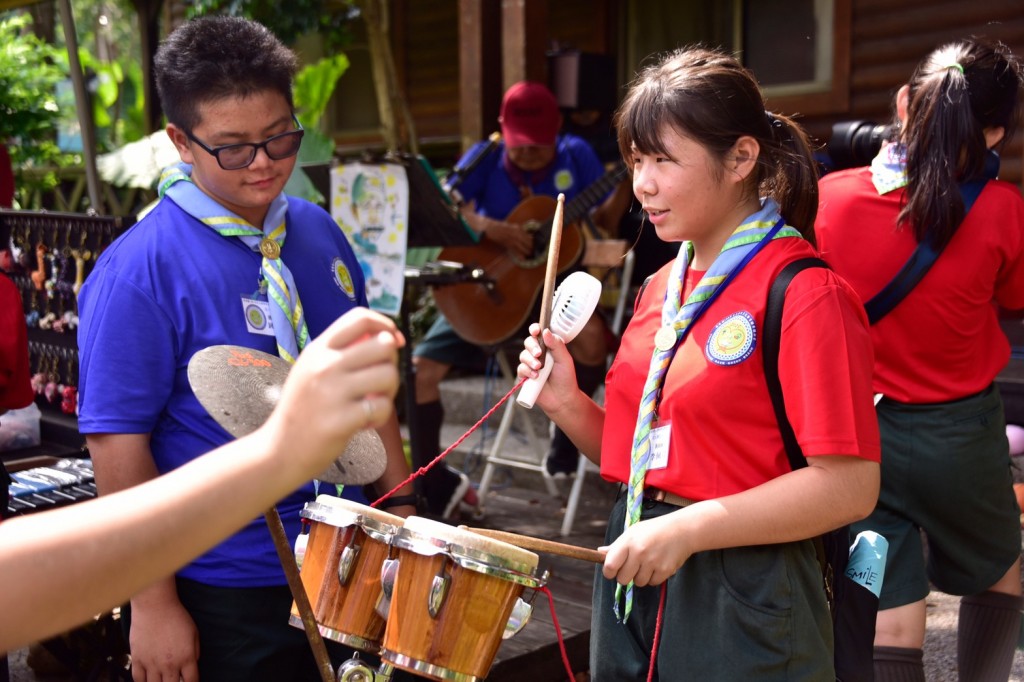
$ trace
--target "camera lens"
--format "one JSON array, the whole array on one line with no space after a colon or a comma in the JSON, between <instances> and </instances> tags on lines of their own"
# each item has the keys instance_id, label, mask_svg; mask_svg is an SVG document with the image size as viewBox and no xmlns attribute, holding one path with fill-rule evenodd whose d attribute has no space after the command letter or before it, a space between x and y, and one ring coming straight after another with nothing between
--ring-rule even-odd
<instances>
[{"instance_id":1,"label":"camera lens","mask_svg":"<svg viewBox=\"0 0 1024 682\"><path fill-rule=\"evenodd\" d=\"M891 133L891 127L866 120L841 121L833 125L832 136L828 146L828 151L833 171L834 170L868 165Z\"/></svg>"}]
</instances>

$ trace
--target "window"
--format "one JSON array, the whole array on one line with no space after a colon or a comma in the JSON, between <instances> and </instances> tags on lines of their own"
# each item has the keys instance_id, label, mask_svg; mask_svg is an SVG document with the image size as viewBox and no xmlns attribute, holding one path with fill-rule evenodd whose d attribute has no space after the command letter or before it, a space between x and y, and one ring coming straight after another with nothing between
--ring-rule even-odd
<instances>
[{"instance_id":1,"label":"window","mask_svg":"<svg viewBox=\"0 0 1024 682\"><path fill-rule=\"evenodd\" d=\"M735 44L740 46L743 61L757 76L771 109L790 113L815 114L847 110L849 96L849 46L850 0L733 0L737 6L737 34Z\"/></svg>"},{"instance_id":2,"label":"window","mask_svg":"<svg viewBox=\"0 0 1024 682\"><path fill-rule=\"evenodd\" d=\"M849 69L851 0L733 0L729 2L710 0L631 0L628 5L625 37L627 73L633 73L645 63L650 55L693 43L720 47L737 53L758 78L771 109L786 113L817 114L846 111L849 99Z\"/></svg>"}]
</instances>

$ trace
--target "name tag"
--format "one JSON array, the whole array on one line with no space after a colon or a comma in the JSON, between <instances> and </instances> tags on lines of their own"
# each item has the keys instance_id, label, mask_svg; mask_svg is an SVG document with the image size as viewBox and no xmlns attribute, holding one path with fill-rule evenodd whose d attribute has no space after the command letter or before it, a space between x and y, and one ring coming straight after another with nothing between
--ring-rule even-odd
<instances>
[{"instance_id":1,"label":"name tag","mask_svg":"<svg viewBox=\"0 0 1024 682\"><path fill-rule=\"evenodd\" d=\"M668 466L669 451L671 432L670 423L664 423L651 430L649 437L649 441L651 448L651 458L648 470L662 469Z\"/></svg>"},{"instance_id":2,"label":"name tag","mask_svg":"<svg viewBox=\"0 0 1024 682\"><path fill-rule=\"evenodd\" d=\"M263 335L274 336L273 324L270 315L269 305L268 301L263 301L252 299L248 297L241 297L242 305L247 329L250 333Z\"/></svg>"}]
</instances>

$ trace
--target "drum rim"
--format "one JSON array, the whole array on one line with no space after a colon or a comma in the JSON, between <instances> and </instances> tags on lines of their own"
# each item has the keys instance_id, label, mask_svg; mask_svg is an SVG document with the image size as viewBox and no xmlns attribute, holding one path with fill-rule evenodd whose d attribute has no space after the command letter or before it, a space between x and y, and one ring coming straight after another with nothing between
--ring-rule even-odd
<instances>
[{"instance_id":1,"label":"drum rim","mask_svg":"<svg viewBox=\"0 0 1024 682\"><path fill-rule=\"evenodd\" d=\"M370 640L366 638L329 627L318 622L317 627L322 637L372 654L378 654L381 649L381 641ZM290 613L289 620L289 624L299 629L304 629L304 623L300 617Z\"/></svg>"},{"instance_id":2,"label":"drum rim","mask_svg":"<svg viewBox=\"0 0 1024 682\"><path fill-rule=\"evenodd\" d=\"M383 517L377 518L368 514L364 511L357 511L343 506L319 502L320 498L332 496L320 496L317 501L306 502L300 513L300 517L339 528L347 528L354 525L358 526L371 538L379 542L389 543L399 525L384 519L393 515L377 510ZM394 516L397 520L402 521L401 517Z\"/></svg>"},{"instance_id":3,"label":"drum rim","mask_svg":"<svg viewBox=\"0 0 1024 682\"><path fill-rule=\"evenodd\" d=\"M392 649L382 648L379 654L382 660L404 669L419 673L448 682L477 682L486 678L462 672L427 662L399 652ZM493 665L493 658L491 664Z\"/></svg>"},{"instance_id":4,"label":"drum rim","mask_svg":"<svg viewBox=\"0 0 1024 682\"><path fill-rule=\"evenodd\" d=\"M358 524L361 516L358 512L343 508L326 504L316 501L306 502L300 513L300 517L329 525L334 527L343 528Z\"/></svg>"},{"instance_id":5,"label":"drum rim","mask_svg":"<svg viewBox=\"0 0 1024 682\"><path fill-rule=\"evenodd\" d=\"M535 588L543 585L543 579L536 576L537 566L532 566L488 552L469 547L402 527L397 529L391 543L399 549L413 552L422 556L430 556L443 555L461 567L474 572L495 577L528 587Z\"/></svg>"},{"instance_id":6,"label":"drum rim","mask_svg":"<svg viewBox=\"0 0 1024 682\"><path fill-rule=\"evenodd\" d=\"M474 551L478 557L486 554L502 557L504 564L512 566L524 573L535 572L539 565L539 556L534 552L525 548L462 526L455 526L430 518L419 516L410 516L402 526L419 535L439 538L452 545Z\"/></svg>"}]
</instances>

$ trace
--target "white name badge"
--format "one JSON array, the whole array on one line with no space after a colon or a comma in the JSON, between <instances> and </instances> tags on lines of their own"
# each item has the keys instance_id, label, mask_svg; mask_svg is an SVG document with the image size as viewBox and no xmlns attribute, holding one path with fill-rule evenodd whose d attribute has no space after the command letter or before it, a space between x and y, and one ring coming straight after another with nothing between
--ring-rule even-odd
<instances>
[{"instance_id":1,"label":"white name badge","mask_svg":"<svg viewBox=\"0 0 1024 682\"><path fill-rule=\"evenodd\" d=\"M662 469L668 466L669 451L671 430L670 424L666 422L651 430L649 436L649 440L651 448L651 458L648 470Z\"/></svg>"},{"instance_id":2,"label":"white name badge","mask_svg":"<svg viewBox=\"0 0 1024 682\"><path fill-rule=\"evenodd\" d=\"M272 336L274 335L273 325L270 317L269 302L257 300L246 297L241 297L242 304L247 330L251 333Z\"/></svg>"}]
</instances>

